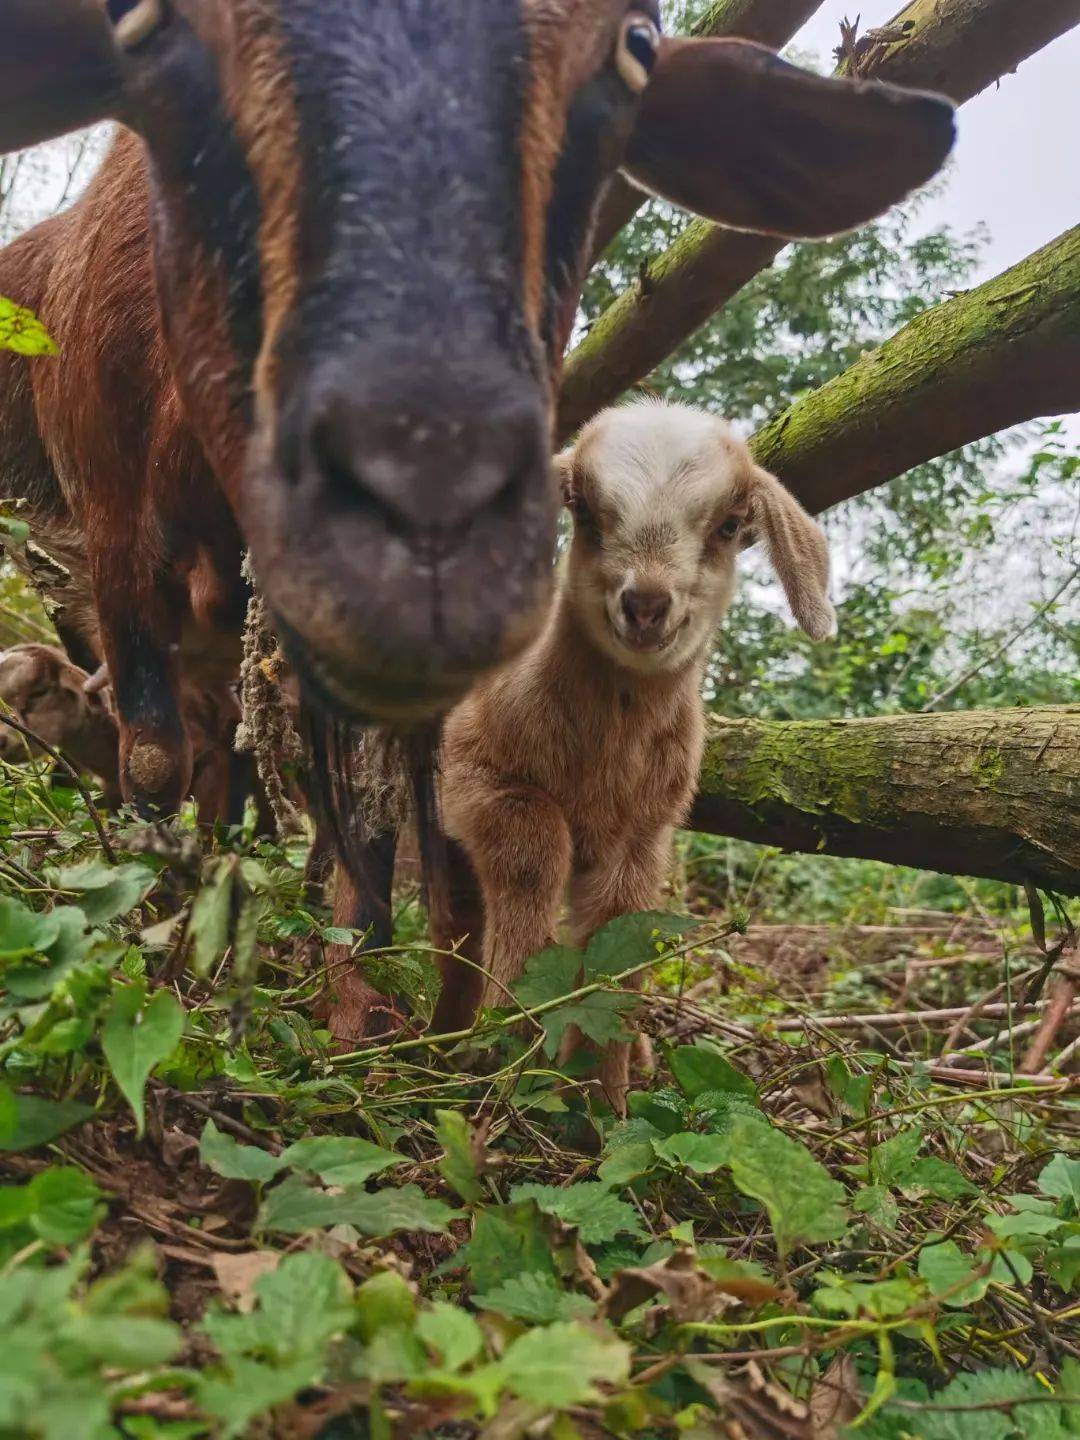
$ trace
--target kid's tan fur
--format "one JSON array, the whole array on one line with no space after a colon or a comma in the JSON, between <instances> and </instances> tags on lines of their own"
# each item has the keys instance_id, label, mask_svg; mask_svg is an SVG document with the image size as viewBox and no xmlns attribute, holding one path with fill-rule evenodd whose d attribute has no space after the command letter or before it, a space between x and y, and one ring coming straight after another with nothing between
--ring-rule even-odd
<instances>
[{"instance_id":1,"label":"kid's tan fur","mask_svg":"<svg viewBox=\"0 0 1080 1440\"><path fill-rule=\"evenodd\" d=\"M457 845L449 911L435 918L436 941L443 949L468 936L460 952L483 965L483 974L448 959L435 1032L466 1027L479 1005L503 1005L528 958L552 941L564 900L568 901L570 943L581 945L611 918L656 906L669 865L673 829L684 820L694 793L704 742L703 677L714 633L734 597L736 551L753 538L763 538L799 623L816 639L832 633L835 616L828 598L828 552L823 532L776 480L755 465L746 447L721 421L687 407L646 402L601 413L557 463L575 528L552 612L540 638L519 660L480 684L447 720L443 763L443 804L446 830ZM629 1045L616 1044L603 1057L600 1079L612 1105L623 1110L629 1075Z\"/></svg>"}]
</instances>

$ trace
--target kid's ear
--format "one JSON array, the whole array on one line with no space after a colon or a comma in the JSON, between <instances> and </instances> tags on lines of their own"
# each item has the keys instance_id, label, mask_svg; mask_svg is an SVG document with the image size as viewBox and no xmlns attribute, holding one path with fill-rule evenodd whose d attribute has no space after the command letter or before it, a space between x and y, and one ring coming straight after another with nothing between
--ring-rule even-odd
<instances>
[{"instance_id":1,"label":"kid's ear","mask_svg":"<svg viewBox=\"0 0 1080 1440\"><path fill-rule=\"evenodd\" d=\"M828 542L824 532L783 485L764 469L755 466L750 519L755 531L764 538L771 562L782 584L795 619L803 630L814 640L825 640L836 633L836 615L828 593L830 566Z\"/></svg>"},{"instance_id":2,"label":"kid's ear","mask_svg":"<svg viewBox=\"0 0 1080 1440\"><path fill-rule=\"evenodd\" d=\"M876 82L821 78L790 65L765 48L749 42L718 39L665 39L642 99L624 165L628 177L645 190L726 226L792 238L828 236L854 228L877 216L935 175L949 154L955 139L954 106L942 97Z\"/></svg>"},{"instance_id":3,"label":"kid's ear","mask_svg":"<svg viewBox=\"0 0 1080 1440\"><path fill-rule=\"evenodd\" d=\"M104 119L118 116L123 81L121 56L102 0L0 0L0 153L39 143Z\"/></svg>"},{"instance_id":4,"label":"kid's ear","mask_svg":"<svg viewBox=\"0 0 1080 1440\"><path fill-rule=\"evenodd\" d=\"M573 480L575 447L568 447L556 455L553 462L563 504L568 506L573 498Z\"/></svg>"}]
</instances>

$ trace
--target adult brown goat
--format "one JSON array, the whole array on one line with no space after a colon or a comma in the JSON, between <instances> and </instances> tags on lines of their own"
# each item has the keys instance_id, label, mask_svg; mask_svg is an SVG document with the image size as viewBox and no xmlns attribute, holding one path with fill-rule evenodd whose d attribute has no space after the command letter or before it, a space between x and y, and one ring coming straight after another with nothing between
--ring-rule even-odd
<instances>
[{"instance_id":1,"label":"adult brown goat","mask_svg":"<svg viewBox=\"0 0 1080 1440\"><path fill-rule=\"evenodd\" d=\"M138 803L171 810L190 788L191 752L178 701L181 673L209 688L234 676L245 596L239 557L247 546L286 650L314 707L352 721L415 725L447 709L479 674L518 651L536 635L550 590L556 504L550 457L552 400L585 269L592 218L605 184L620 167L641 186L723 223L793 236L830 234L867 220L936 173L953 143L953 110L945 100L876 84L817 79L744 42L663 40L653 0L106 0L4 0L0 13L0 152L111 117L125 126L80 203L0 252L0 292L38 311L60 347L59 361L0 357L0 467L5 489L28 498L37 536L71 571L61 594L66 640L109 666L119 714L122 791Z\"/></svg>"}]
</instances>

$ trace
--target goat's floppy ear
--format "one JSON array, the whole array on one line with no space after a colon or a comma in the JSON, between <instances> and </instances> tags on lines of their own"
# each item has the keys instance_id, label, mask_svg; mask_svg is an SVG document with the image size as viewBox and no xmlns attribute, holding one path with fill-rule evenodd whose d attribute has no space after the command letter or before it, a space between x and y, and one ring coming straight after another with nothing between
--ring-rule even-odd
<instances>
[{"instance_id":1,"label":"goat's floppy ear","mask_svg":"<svg viewBox=\"0 0 1080 1440\"><path fill-rule=\"evenodd\" d=\"M836 616L828 594L830 566L828 542L822 529L778 480L760 467L755 467L750 519L755 535L764 539L770 560L782 584L792 611L800 627L814 640L824 640L836 633Z\"/></svg>"},{"instance_id":2,"label":"goat's floppy ear","mask_svg":"<svg viewBox=\"0 0 1080 1440\"><path fill-rule=\"evenodd\" d=\"M849 230L877 216L938 173L955 139L954 106L942 97L876 82L821 78L787 64L772 52L751 42L717 39L665 40L643 97L623 168L634 183L673 203L730 227L794 238L822 237Z\"/></svg>"},{"instance_id":3,"label":"goat's floppy ear","mask_svg":"<svg viewBox=\"0 0 1080 1440\"><path fill-rule=\"evenodd\" d=\"M26 147L117 115L122 85L121 59L102 0L2 0L0 7L0 153Z\"/></svg>"}]
</instances>

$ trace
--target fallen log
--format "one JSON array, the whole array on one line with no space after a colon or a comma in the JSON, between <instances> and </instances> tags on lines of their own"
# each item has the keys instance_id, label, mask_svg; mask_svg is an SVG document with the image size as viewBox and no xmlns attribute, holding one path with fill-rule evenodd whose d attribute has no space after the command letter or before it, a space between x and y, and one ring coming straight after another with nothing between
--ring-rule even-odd
<instances>
[{"instance_id":1,"label":"fallen log","mask_svg":"<svg viewBox=\"0 0 1080 1440\"><path fill-rule=\"evenodd\" d=\"M560 392L558 430L566 439L591 417L653 371L745 284L774 260L787 243L774 238L737 233L696 220L668 250L651 263L642 279L612 304L568 358ZM891 22L873 34L883 38L855 50L838 71L941 91L958 103L969 100L1080 21L1080 0L949 0L911 0Z\"/></svg>"},{"instance_id":2,"label":"fallen log","mask_svg":"<svg viewBox=\"0 0 1080 1440\"><path fill-rule=\"evenodd\" d=\"M796 851L854 857L1022 884L1027 881L1065 895L1080 895L1080 707L1063 706L827 721L784 722L712 719L697 797L688 826L693 829Z\"/></svg>"}]
</instances>

